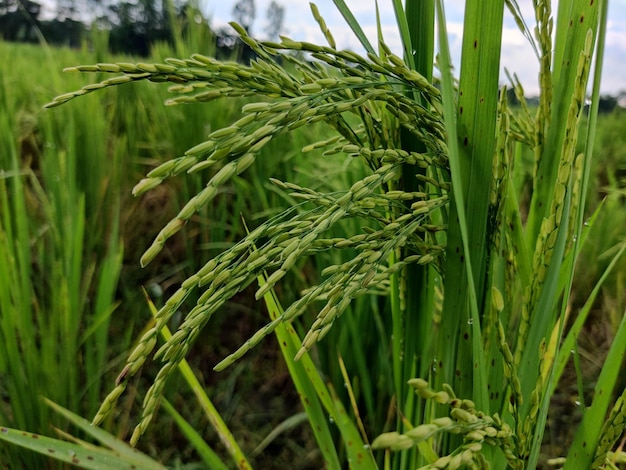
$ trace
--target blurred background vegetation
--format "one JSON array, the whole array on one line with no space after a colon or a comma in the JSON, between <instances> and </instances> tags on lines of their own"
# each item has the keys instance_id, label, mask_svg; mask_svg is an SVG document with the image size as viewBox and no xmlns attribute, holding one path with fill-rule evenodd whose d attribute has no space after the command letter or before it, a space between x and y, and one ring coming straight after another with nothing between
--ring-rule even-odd
<instances>
[{"instance_id":1,"label":"blurred background vegetation","mask_svg":"<svg viewBox=\"0 0 626 470\"><path fill-rule=\"evenodd\" d=\"M150 55L152 47L157 43L175 44L179 35L187 36L190 28L206 28L215 39L214 44L218 57L231 57L236 44L246 53L246 49L230 28L219 28L211 29L196 0L150 0L128 1L104 0L60 0L52 1L38 0L0 0L0 38L7 42L44 43L78 48L85 42L93 42L95 31L105 35L104 42L110 52L146 57ZM265 12L262 30L265 37L274 39L283 31L285 7L273 0ZM251 32L254 24L259 22L259 16L254 0L239 0L233 3L232 18Z\"/></svg>"}]
</instances>

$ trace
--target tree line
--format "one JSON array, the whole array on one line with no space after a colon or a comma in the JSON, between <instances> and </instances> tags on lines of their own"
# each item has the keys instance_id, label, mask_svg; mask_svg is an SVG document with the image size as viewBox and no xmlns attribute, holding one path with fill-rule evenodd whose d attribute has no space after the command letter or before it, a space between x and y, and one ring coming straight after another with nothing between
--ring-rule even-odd
<instances>
[{"instance_id":1,"label":"tree line","mask_svg":"<svg viewBox=\"0 0 626 470\"><path fill-rule=\"evenodd\" d=\"M197 6L197 0L56 0L53 16L44 14L44 3L34 0L0 0L0 38L6 41L36 43L44 41L50 44L79 47L93 28L108 31L108 44L110 52L144 56L149 55L151 45L157 42L173 42L173 20L184 26L192 22L200 22L211 28ZM263 31L266 36L273 39L283 32L285 8L273 0L266 12L266 21ZM239 0L232 9L233 19L251 32L257 16L255 0ZM237 40L232 31L226 28L219 28L213 32L218 49L227 54L234 49Z\"/></svg>"}]
</instances>

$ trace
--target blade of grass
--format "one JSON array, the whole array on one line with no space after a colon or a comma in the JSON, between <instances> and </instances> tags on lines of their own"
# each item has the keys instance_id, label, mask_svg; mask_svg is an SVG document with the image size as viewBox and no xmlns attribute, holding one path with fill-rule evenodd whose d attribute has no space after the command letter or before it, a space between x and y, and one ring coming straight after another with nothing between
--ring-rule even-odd
<instances>
[{"instance_id":1,"label":"blade of grass","mask_svg":"<svg viewBox=\"0 0 626 470\"><path fill-rule=\"evenodd\" d=\"M412 34L418 34L417 28L409 29L409 24L401 0L393 0L393 5L404 54L404 59L411 70L416 70L415 55L416 53L413 46ZM422 26L423 22L421 17L418 16L412 19L417 22L417 24L413 23L413 26ZM428 44L420 44L420 47L428 48ZM414 4L417 2L409 2L406 4L408 9L410 4ZM430 2L419 2L422 3L432 3Z\"/></svg>"},{"instance_id":2,"label":"blade of grass","mask_svg":"<svg viewBox=\"0 0 626 470\"><path fill-rule=\"evenodd\" d=\"M491 180L491 174L485 178L486 170L491 168L495 137L487 131L495 126L495 113L474 122L479 109L488 114L490 102L497 107L497 80L493 82L493 66L497 68L498 62L482 57L481 49L495 46L499 50L500 35L492 34L485 38L479 31L501 28L502 3L494 10L492 18L500 18L499 24L486 25L470 15L466 17L466 31L464 35L464 54L474 55L477 41L486 41L470 64L462 68L462 85L466 82L468 94L474 96L476 103L468 99L468 112L459 106L458 122L443 4L439 0L437 4L442 80L442 95L447 132L453 197L451 203L451 214L457 213L449 221L446 267L446 292L441 329L443 335L440 339L443 370L439 377L438 388L443 382L454 383L455 371L471 375L463 381L458 393L464 396L472 396L480 410L488 410L487 386L481 339L479 310L484 301L477 287L482 286L483 278L476 285L476 276L484 277L485 267L474 263L485 263L485 220L489 194L489 188L483 182ZM466 323L473 342L464 354L459 352L459 336ZM459 148L459 135L457 129L465 135L463 139L465 147L470 144L470 148L463 151ZM456 363L457 350L460 358L471 361L468 368ZM478 212L472 212L472 222L470 226L466 215L470 208ZM479 15L481 5L476 4L474 14ZM483 150L482 156L477 154L479 148ZM492 75L491 79L485 76L486 72ZM475 189L477 193L471 193L469 189ZM485 139L484 146L478 142ZM467 77L474 72L476 77ZM482 8L488 7L486 2ZM469 314L467 309L469 299Z\"/></svg>"},{"instance_id":3,"label":"blade of grass","mask_svg":"<svg viewBox=\"0 0 626 470\"><path fill-rule=\"evenodd\" d=\"M316 367L313 362L308 351L302 352L302 342L294 328L291 324L281 322L275 329L276 336L293 381L301 398L301 402L307 414L320 449L329 468L340 468L340 462L328 424L322 406L326 409L331 421L337 424L345 444L351 468L369 470L377 467L369 448L362 439L356 425L349 419L341 402L331 388L325 386ZM270 319L273 321L282 316L284 312L273 287L263 297ZM257 277L260 288L266 284L266 275L262 274ZM244 227L248 233L247 227L244 220ZM301 353L299 360L294 359ZM253 244L252 249L257 249Z\"/></svg>"},{"instance_id":4,"label":"blade of grass","mask_svg":"<svg viewBox=\"0 0 626 470\"><path fill-rule=\"evenodd\" d=\"M356 19L347 5L344 0L333 0L333 2L342 15L349 26L367 52L374 54L376 53L374 49L362 29L359 23Z\"/></svg>"},{"instance_id":5,"label":"blade of grass","mask_svg":"<svg viewBox=\"0 0 626 470\"><path fill-rule=\"evenodd\" d=\"M178 426L188 440L196 450L208 468L216 470L228 470L228 467L205 441L202 437L164 397L162 403L162 405L168 414L173 417Z\"/></svg>"},{"instance_id":6,"label":"blade of grass","mask_svg":"<svg viewBox=\"0 0 626 470\"><path fill-rule=\"evenodd\" d=\"M406 267L402 275L392 277L393 290L392 296L404 296L404 309L395 300L392 306L394 379L396 400L399 406L397 422L398 431L404 428L406 423L423 423L423 404L421 398L406 388L407 381L416 375L427 376L432 367L433 347L432 334L417 334L411 342L406 339L407 332L427 332L432 328L433 316L432 278L436 275L427 266L413 264ZM432 81L435 45L434 28L435 18L434 1L406 1L406 11L400 0L394 0L393 5L402 43L404 59L409 68L418 72L428 80ZM418 178L427 175L427 169L418 169L413 165L403 165L401 187L405 191L426 191L425 184L421 183ZM427 445L421 445L422 452L403 452L395 462L396 468L416 467L426 463L424 450ZM404 151L422 153L427 151L425 144L412 133L403 128L400 133L400 144ZM404 94L423 106L428 107L426 100L412 89L406 89ZM405 249L401 257L409 256L414 253L409 249ZM393 254L390 264L394 263L396 254ZM397 285L400 281L399 277L404 277L402 285Z\"/></svg>"},{"instance_id":7,"label":"blade of grass","mask_svg":"<svg viewBox=\"0 0 626 470\"><path fill-rule=\"evenodd\" d=\"M566 193L562 218L554 248L552 261L548 269L539 299L535 308L534 317L530 325L527 341L525 345L518 371L523 397L530 397L540 372L540 346L543 340L549 340L548 336L555 322L557 302L560 296L558 285L568 233L568 222L572 196L571 191L572 183L571 181ZM528 461L529 468L535 468L539 457L539 452L544 432L550 398L546 391L551 389L554 378L554 361L549 366L547 385L544 386L535 428L535 432L532 436L532 444ZM533 401L527 399L521 406L521 416L525 417L534 412L531 406ZM561 319L564 315L567 302L567 298L563 300L561 311ZM563 328L562 320L559 324L559 329Z\"/></svg>"},{"instance_id":8,"label":"blade of grass","mask_svg":"<svg viewBox=\"0 0 626 470\"><path fill-rule=\"evenodd\" d=\"M254 456L261 454L279 435L299 425L304 422L308 421L308 415L304 412L300 412L286 419L277 425L262 441L252 452L251 455Z\"/></svg>"},{"instance_id":9,"label":"blade of grass","mask_svg":"<svg viewBox=\"0 0 626 470\"><path fill-rule=\"evenodd\" d=\"M347 390L351 407L353 412L360 432L364 442L369 446L369 443L365 429L359 412L350 378L346 369L345 364L342 357L340 355L338 358L339 365L344 383Z\"/></svg>"},{"instance_id":10,"label":"blade of grass","mask_svg":"<svg viewBox=\"0 0 626 470\"><path fill-rule=\"evenodd\" d=\"M619 250L614 256L596 284L577 316L563 341L557 357L555 368L555 378L554 387L556 387L568 361L571 353L575 348L575 344L580 333L590 313L602 286L605 282L617 264L617 263L626 250L626 241L623 241ZM553 388L552 393L555 393Z\"/></svg>"},{"instance_id":11,"label":"blade of grass","mask_svg":"<svg viewBox=\"0 0 626 470\"><path fill-rule=\"evenodd\" d=\"M241 448L203 388L196 376L193 372L187 360L183 359L179 364L178 367L184 379L190 387L209 421L217 433L220 440L226 448L232 459L240 470L250 469L252 468ZM157 309L144 288L143 292L153 317L157 315ZM172 336L168 327L164 326L160 332L165 341L169 340ZM196 447L199 453L205 456L206 452L203 445L201 448ZM196 442L195 437L192 443Z\"/></svg>"},{"instance_id":12,"label":"blade of grass","mask_svg":"<svg viewBox=\"0 0 626 470\"><path fill-rule=\"evenodd\" d=\"M565 463L564 470L583 468L590 468L597 448L604 421L612 399L612 394L622 365L626 354L626 311L623 316L595 387L593 402L585 414L572 443Z\"/></svg>"},{"instance_id":13,"label":"blade of grass","mask_svg":"<svg viewBox=\"0 0 626 470\"><path fill-rule=\"evenodd\" d=\"M574 350L574 365L576 374L577 384L578 400L577 400L579 408L583 417L585 413L586 409L584 390L582 370L580 362L580 354L578 349L578 345L576 343Z\"/></svg>"},{"instance_id":14,"label":"blade of grass","mask_svg":"<svg viewBox=\"0 0 626 470\"><path fill-rule=\"evenodd\" d=\"M340 468L340 461L324 410L329 414L330 418L339 428L345 443L353 443L345 449L351 457L355 457L354 452L361 439L354 424L346 420L347 416L340 414L336 408L336 402L333 402L330 390L325 386L309 354L305 353L298 361L293 360L303 346L292 324L281 324L276 328L275 333L295 386L300 395L302 404L308 416L313 431L323 456L329 468ZM273 288L263 296L271 320L274 320L284 313ZM363 457L356 458L352 461L365 466L357 468L369 468L373 461L368 463L372 456L368 453L363 462ZM259 286L265 285L265 276L258 276ZM363 444L360 445L360 453L364 456Z\"/></svg>"},{"instance_id":15,"label":"blade of grass","mask_svg":"<svg viewBox=\"0 0 626 470\"><path fill-rule=\"evenodd\" d=\"M164 468L151 458L132 447L122 440L118 439L102 429L93 426L91 422L77 415L49 400L44 397L44 402L57 413L79 428L87 434L91 436L102 444L111 449L111 452L124 462L129 464L138 466L140 468Z\"/></svg>"},{"instance_id":16,"label":"blade of grass","mask_svg":"<svg viewBox=\"0 0 626 470\"><path fill-rule=\"evenodd\" d=\"M69 464L80 466L87 469L100 470L138 469L136 462L126 460L127 455L119 456L107 449L97 448L91 448L87 449L77 444L41 435L4 427L0 427L0 440L13 444ZM156 461L151 460L142 462L141 468L148 470L155 469L166 469Z\"/></svg>"}]
</instances>

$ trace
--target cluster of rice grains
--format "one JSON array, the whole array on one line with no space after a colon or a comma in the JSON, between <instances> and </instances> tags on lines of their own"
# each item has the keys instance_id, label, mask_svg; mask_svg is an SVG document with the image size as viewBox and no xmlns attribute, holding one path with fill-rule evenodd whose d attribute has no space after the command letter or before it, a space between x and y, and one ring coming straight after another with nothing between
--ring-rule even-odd
<instances>
[{"instance_id":1,"label":"cluster of rice grains","mask_svg":"<svg viewBox=\"0 0 626 470\"><path fill-rule=\"evenodd\" d=\"M140 340L93 422L99 425L109 413L128 382L154 350L159 332L194 289L202 289L198 302L169 341L154 354L164 362L145 398L142 417L130 441L135 444L150 422L168 377L188 352L202 327L227 300L257 280L259 274L268 272L267 282L255 294L259 300L303 257L328 249L353 249L357 254L349 262L325 269L321 283L309 289L280 316L261 329L238 350L215 367L220 370L228 366L275 329L279 323L292 320L319 299L326 302L304 340L300 356L322 338L354 298L369 292L384 290L391 275L410 263L439 265L444 249L432 235L445 227L432 221L431 214L447 204L449 190L446 140L438 89L382 45L384 60L370 53L366 58L349 51L338 51L322 19L316 16L331 46L327 47L284 39L281 43L257 42L238 26L233 25L258 56L249 66L193 55L189 60L167 59L164 64L99 64L68 69L73 71L123 73L121 75L56 98L49 107L101 88L139 80L175 83L169 91L179 94L167 104L204 102L221 98L244 97L263 98L243 106L242 117L230 126L211 133L208 140L188 150L184 156L162 163L137 184L133 192L138 195L183 172L192 173L215 168L204 189L194 196L160 232L140 261L146 266L197 211L209 204L222 185L251 166L266 143L275 137L311 123L323 121L337 130L337 137L308 146L304 151L325 148L324 156L347 154L363 160L372 172L341 194L326 194L275 180L274 184L304 202L254 228L242 241L214 258L181 285L156 315L156 324ZM341 220L356 217L372 222L374 228L346 239L324 238L324 234ZM429 192L405 192L397 190L402 166L413 165ZM425 145L426 152L418 153L396 149L402 127L414 135ZM390 264L394 251L408 247L412 254ZM291 63L294 73L287 72L279 63ZM313 60L298 59L307 52Z\"/></svg>"},{"instance_id":2,"label":"cluster of rice grains","mask_svg":"<svg viewBox=\"0 0 626 470\"><path fill-rule=\"evenodd\" d=\"M428 423L417 426L403 434L396 432L390 432L380 435L372 444L372 448L387 448L393 450L408 449L420 443L444 433L448 433L462 436L463 441L461 445L450 454L439 458L432 463L420 468L420 470L471 468L490 468L484 457L480 452L484 444L501 448L511 468L519 469L524 467L522 463L517 457L515 437L510 426L502 421L498 415L489 416L476 409L474 402L470 400L457 398L450 386L445 383L442 391L435 392L425 380L417 378L408 381L420 397L433 403L449 407L449 416L437 418Z\"/></svg>"}]
</instances>

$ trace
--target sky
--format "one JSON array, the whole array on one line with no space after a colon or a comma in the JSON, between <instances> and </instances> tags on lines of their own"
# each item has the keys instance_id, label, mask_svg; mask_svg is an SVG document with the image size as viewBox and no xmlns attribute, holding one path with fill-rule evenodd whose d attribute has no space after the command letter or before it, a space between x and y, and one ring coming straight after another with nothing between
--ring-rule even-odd
<instances>
[{"instance_id":1,"label":"sky","mask_svg":"<svg viewBox=\"0 0 626 470\"><path fill-rule=\"evenodd\" d=\"M600 93L616 95L621 91L626 91L626 0L609 0L609 10L606 46ZM504 68L518 76L528 96L536 95L538 91L538 63L531 47L519 31L510 13L506 9L503 34L503 50L501 60L501 82L505 84ZM327 44L310 12L309 0L277 0L285 9L285 35L293 39L323 44ZM315 0L317 5L336 41L338 48L363 52L362 48L331 0ZM463 0L446 0L445 4L451 53L457 70L461 47L463 26ZM376 44L375 0L345 0L372 43ZM394 52L401 56L401 47L391 0L379 0L384 40ZM222 27L232 20L232 9L237 0L204 0L203 10L207 12L213 27ZM256 20L252 27L252 36L263 39L266 23L266 12L271 0L255 0L256 10ZM519 4L527 24L531 27L535 23L531 0L519 0ZM557 3L553 1L553 12L556 13Z\"/></svg>"}]
</instances>

